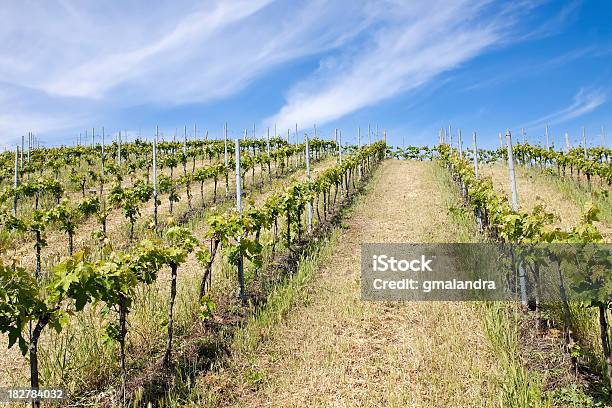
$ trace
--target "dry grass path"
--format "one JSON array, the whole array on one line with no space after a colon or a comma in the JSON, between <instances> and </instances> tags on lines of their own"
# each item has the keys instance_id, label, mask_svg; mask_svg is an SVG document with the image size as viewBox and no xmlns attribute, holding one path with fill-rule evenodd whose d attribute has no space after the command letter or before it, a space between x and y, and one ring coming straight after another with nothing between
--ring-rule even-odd
<instances>
[{"instance_id":1,"label":"dry grass path","mask_svg":"<svg viewBox=\"0 0 612 408\"><path fill-rule=\"evenodd\" d=\"M235 354L226 367L209 373L199 380L204 394L211 394L216 405L292 407L355 407L386 406L409 407L482 407L497 405L495 392L496 362L488 347L478 310L469 303L449 303L369 302L360 300L360 246L362 242L456 242L460 234L448 215L444 197L432 163L401 161L386 161L375 175L367 195L358 201L340 236L336 239L335 251L315 276L312 285L316 286L306 303L293 309L283 323L275 325L263 341L252 351Z\"/></svg>"}]
</instances>

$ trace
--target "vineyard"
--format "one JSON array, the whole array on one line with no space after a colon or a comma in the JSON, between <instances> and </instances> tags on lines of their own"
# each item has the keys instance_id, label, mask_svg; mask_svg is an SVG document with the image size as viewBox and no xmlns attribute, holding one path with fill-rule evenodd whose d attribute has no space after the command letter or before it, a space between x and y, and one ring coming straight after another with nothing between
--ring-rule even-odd
<instances>
[{"instance_id":1,"label":"vineyard","mask_svg":"<svg viewBox=\"0 0 612 408\"><path fill-rule=\"evenodd\" d=\"M508 131L506 145L495 150L477 148L475 134L470 148L440 135L437 146L390 147L383 139L353 146L306 135L300 143L279 137L230 139L186 138L182 141L142 140L62 147L17 149L0 154L0 329L8 346L1 351L0 387L65 388L65 405L125 406L161 406L276 405L361 405L373 401L381 405L404 406L417 398L417 406L612 406L612 279L609 246L612 241L612 149L585 145L560 151L526 143L513 144ZM506 278L516 287L515 302L423 302L416 304L360 301L357 285L361 242L488 242L515 251ZM556 265L560 292L579 288L585 299L550 302L541 297L539 264ZM579 260L562 245L595 246L601 253ZM573 261L585 266L571 279L561 270ZM530 256L520 255L519 248L531 247ZM337 378L337 388L330 389L329 378ZM474 348L474 356L465 356L467 348Z\"/></svg>"},{"instance_id":2,"label":"vineyard","mask_svg":"<svg viewBox=\"0 0 612 408\"><path fill-rule=\"evenodd\" d=\"M217 270L238 289L223 288L224 296L232 298L237 290L243 303L256 301L249 292L250 284L259 284L257 270L279 257L297 257L308 238L332 219L362 179L366 177L384 152L384 143L374 143L343 158L335 143L314 139L292 145L278 138L264 140L226 141L142 142L84 147L28 150L27 155L6 153L2 159L3 175L2 247L5 258L2 268L2 331L8 334L9 349L16 344L29 361L31 387L39 388L41 369L47 383L60 380L76 392L84 384L93 384L102 376L111 379L116 368L111 360L119 361L121 397L125 399L129 350L147 348L146 354L163 353L163 367L172 365L173 336L177 330L184 334L195 321L206 322L213 314L213 268ZM128 329L153 331L143 344L126 344ZM85 364L91 378L84 380L82 371L70 373L78 364ZM93 323L103 335L92 342L89 323ZM155 322L152 326L135 328L129 320L133 316L144 324ZM190 269L181 286L178 282L179 269ZM163 302L158 292L166 286L170 295ZM163 325L166 337L162 348L158 325ZM250 201L243 209L241 201L245 190ZM84 354L76 357L71 350L79 346ZM233 268L237 271L234 280L227 276ZM20 378L11 374L6 385ZM83 361L67 361L68 354ZM159 272L169 268L169 277ZM43 356L40 368L39 348Z\"/></svg>"}]
</instances>

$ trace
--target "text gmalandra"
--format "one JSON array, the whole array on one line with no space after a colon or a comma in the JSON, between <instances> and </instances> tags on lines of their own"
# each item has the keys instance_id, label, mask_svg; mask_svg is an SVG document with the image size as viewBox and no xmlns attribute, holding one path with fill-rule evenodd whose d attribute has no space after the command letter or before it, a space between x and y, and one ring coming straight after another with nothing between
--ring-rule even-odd
<instances>
[{"instance_id":1,"label":"text gmalandra","mask_svg":"<svg viewBox=\"0 0 612 408\"><path fill-rule=\"evenodd\" d=\"M423 281L423 292L429 292L433 290L495 290L496 286L495 281L488 281L479 279L472 281L466 281L454 279L453 280L441 281Z\"/></svg>"},{"instance_id":2,"label":"text gmalandra","mask_svg":"<svg viewBox=\"0 0 612 408\"><path fill-rule=\"evenodd\" d=\"M472 281L465 281L456 279L443 281L429 280L424 280L420 286L418 281L414 279L410 279L388 280L377 278L372 283L374 290L417 290L422 289L422 291L427 293L433 290L496 290L497 286L495 281L489 281L480 279Z\"/></svg>"}]
</instances>

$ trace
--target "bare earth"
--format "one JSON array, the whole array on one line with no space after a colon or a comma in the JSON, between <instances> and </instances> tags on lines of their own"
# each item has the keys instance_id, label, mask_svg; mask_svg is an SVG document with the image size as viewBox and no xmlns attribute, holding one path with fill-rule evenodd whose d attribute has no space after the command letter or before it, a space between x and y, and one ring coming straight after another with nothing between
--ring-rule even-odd
<instances>
[{"instance_id":1,"label":"bare earth","mask_svg":"<svg viewBox=\"0 0 612 408\"><path fill-rule=\"evenodd\" d=\"M220 397L220 404L254 407L270 406L277 407L301 406L334 407L354 406L443 407L483 407L496 405L494 391L497 372L495 357L491 355L483 332L478 310L472 304L443 302L432 303L370 302L360 300L360 243L365 242L456 242L459 234L449 217L434 174L432 163L395 161L385 162L375 175L369 192L356 206L337 242L335 251L328 263L315 276L315 289L307 304L292 310L284 323L273 326L270 334L255 351L235 354L228 367L210 373L199 381L211 393L231 386L233 397ZM255 388L245 377L245 373L258 373L262 379Z\"/></svg>"}]
</instances>

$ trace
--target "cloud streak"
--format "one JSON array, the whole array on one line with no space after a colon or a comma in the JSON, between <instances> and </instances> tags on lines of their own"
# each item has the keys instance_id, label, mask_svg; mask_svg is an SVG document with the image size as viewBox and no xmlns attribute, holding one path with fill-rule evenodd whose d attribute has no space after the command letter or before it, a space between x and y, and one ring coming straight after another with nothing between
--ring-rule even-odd
<instances>
[{"instance_id":1,"label":"cloud streak","mask_svg":"<svg viewBox=\"0 0 612 408\"><path fill-rule=\"evenodd\" d=\"M414 90L432 80L442 73L455 68L479 55L497 43L507 40L511 28L522 10L518 8L495 9L489 1L436 1L430 2L388 2L378 9L383 14L378 16L384 23L363 46L341 56L323 61L319 70L311 77L296 85L288 94L285 105L274 115L266 120L266 124L277 123L283 128L295 123L323 124L365 107L370 106L403 92Z\"/></svg>"},{"instance_id":2,"label":"cloud streak","mask_svg":"<svg viewBox=\"0 0 612 408\"><path fill-rule=\"evenodd\" d=\"M520 126L528 129L536 127L540 127L546 124L553 125L562 123L581 116L593 111L603 104L607 101L607 94L599 89L590 89L581 88L574 97L574 102L569 106L560 110L544 116Z\"/></svg>"},{"instance_id":3,"label":"cloud streak","mask_svg":"<svg viewBox=\"0 0 612 408\"><path fill-rule=\"evenodd\" d=\"M85 116L93 119L134 106L171 107L194 103L202 103L231 96L262 75L288 62L334 49L351 41L373 21L361 7L347 7L339 2L297 0L292 2L265 0L209 0L202 2L185 0L156 4L154 8L140 1L90 3L65 0L56 0L36 4L10 3L0 11L0 38L4 38L0 45L0 95L9 93L11 98L2 105L4 120L0 121L0 141L20 136L14 134L21 125L21 133L34 128L42 132L59 128L46 124L67 123ZM55 106L65 107L60 112Z\"/></svg>"},{"instance_id":4,"label":"cloud streak","mask_svg":"<svg viewBox=\"0 0 612 408\"><path fill-rule=\"evenodd\" d=\"M443 74L466 64L494 47L507 45L515 39L526 38L517 28L544 0L522 0L510 3L497 0L291 0L180 0L152 3L139 0L120 2L85 2L74 0L50 0L43 2L6 2L0 11L0 143L12 143L27 131L55 133L60 143L59 132L72 133L93 124L122 127L122 119L137 120L133 112L141 113L146 126L160 116L211 108L213 101L230 100L228 104L241 109L246 106L230 99L256 81L262 79L256 98L271 98L257 103L256 114L270 115L265 124L293 127L296 122L302 125L323 124L402 94L422 89L432 89L432 82L448 79ZM288 67L279 80L269 73ZM287 99L279 104L275 99L284 91Z\"/></svg>"},{"instance_id":5,"label":"cloud streak","mask_svg":"<svg viewBox=\"0 0 612 408\"><path fill-rule=\"evenodd\" d=\"M153 39L130 50L122 50L103 56L101 60L87 61L73 69L51 78L42 85L42 89L53 95L66 96L73 96L87 98L91 97L98 98L114 87L129 80L133 80L143 74L154 72L157 59L169 62L181 60L178 50L183 47L192 46L197 42L204 43L216 34L232 24L250 16L267 5L270 1L246 1L224 2L216 4L209 10L197 10L179 20L173 28L159 38ZM182 55L186 60L190 57Z\"/></svg>"}]
</instances>

